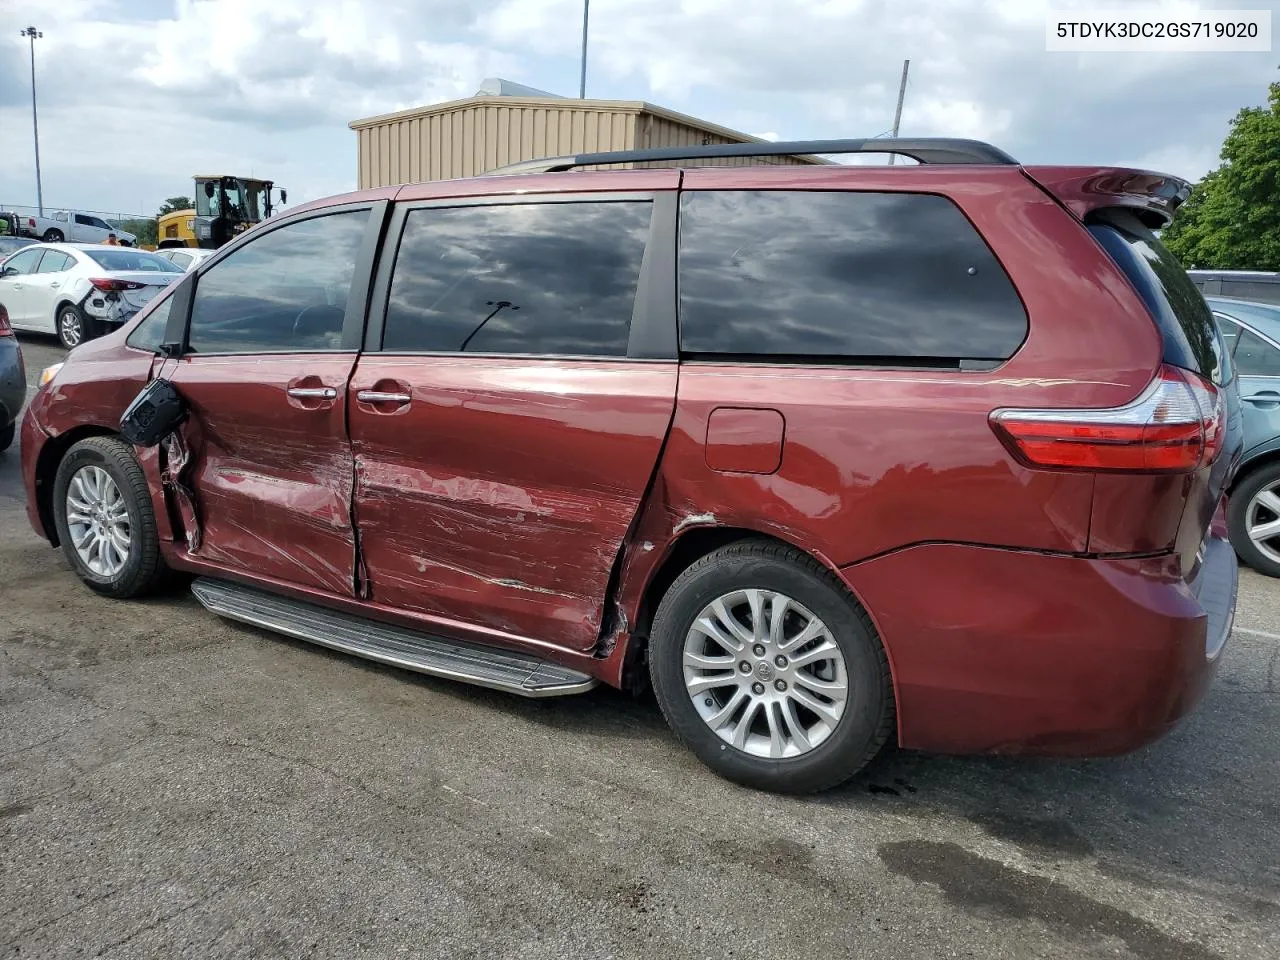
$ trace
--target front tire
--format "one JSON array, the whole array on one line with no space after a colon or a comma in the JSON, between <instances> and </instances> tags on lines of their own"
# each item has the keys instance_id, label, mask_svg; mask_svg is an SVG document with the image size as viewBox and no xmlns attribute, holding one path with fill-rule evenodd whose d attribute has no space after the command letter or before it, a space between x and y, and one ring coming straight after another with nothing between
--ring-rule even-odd
<instances>
[{"instance_id":1,"label":"front tire","mask_svg":"<svg viewBox=\"0 0 1280 960\"><path fill-rule=\"evenodd\" d=\"M57 229L51 228L45 232L42 237L42 241L48 243L61 243L64 239L63 233Z\"/></svg>"},{"instance_id":2,"label":"front tire","mask_svg":"<svg viewBox=\"0 0 1280 960\"><path fill-rule=\"evenodd\" d=\"M90 588L113 598L137 597L153 591L165 581L168 572L161 557L155 519L146 478L130 446L116 437L91 437L73 445L58 466L53 491L56 528L63 552L73 569Z\"/></svg>"},{"instance_id":3,"label":"front tire","mask_svg":"<svg viewBox=\"0 0 1280 960\"><path fill-rule=\"evenodd\" d=\"M747 786L783 793L810 793L836 786L853 776L874 757L892 733L895 711L887 656L866 613L831 572L800 551L769 541L752 540L730 544L695 562L676 579L661 601L650 632L650 675L657 698L672 731L718 774Z\"/></svg>"},{"instance_id":4,"label":"front tire","mask_svg":"<svg viewBox=\"0 0 1280 960\"><path fill-rule=\"evenodd\" d=\"M1273 461L1245 475L1231 493L1228 503L1228 525L1231 543L1241 560L1258 572L1271 577L1280 577L1280 461Z\"/></svg>"},{"instance_id":5,"label":"front tire","mask_svg":"<svg viewBox=\"0 0 1280 960\"><path fill-rule=\"evenodd\" d=\"M17 425L16 421L5 427L0 429L0 452L7 450L12 444L15 438Z\"/></svg>"}]
</instances>

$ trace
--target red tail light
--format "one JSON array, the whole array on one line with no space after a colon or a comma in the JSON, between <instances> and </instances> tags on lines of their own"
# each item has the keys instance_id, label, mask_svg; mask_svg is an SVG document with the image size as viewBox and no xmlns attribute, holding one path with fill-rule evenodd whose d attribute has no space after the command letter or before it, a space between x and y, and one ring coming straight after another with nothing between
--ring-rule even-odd
<instances>
[{"instance_id":1,"label":"red tail light","mask_svg":"<svg viewBox=\"0 0 1280 960\"><path fill-rule=\"evenodd\" d=\"M1029 466L1096 471L1149 472L1189 472L1214 461L1223 447L1225 427L1225 405L1221 394L1211 383L1189 372L1165 364L1141 396L1122 407L1103 409L996 410L989 418L993 428L1016 457Z\"/></svg>"},{"instance_id":2,"label":"red tail light","mask_svg":"<svg viewBox=\"0 0 1280 960\"><path fill-rule=\"evenodd\" d=\"M97 289L106 292L115 292L140 289L144 287L144 283L105 278L94 278L89 280L90 284Z\"/></svg>"},{"instance_id":3,"label":"red tail light","mask_svg":"<svg viewBox=\"0 0 1280 960\"><path fill-rule=\"evenodd\" d=\"M0 304L0 337L9 336L13 336L13 332L9 322L9 317L6 308Z\"/></svg>"}]
</instances>

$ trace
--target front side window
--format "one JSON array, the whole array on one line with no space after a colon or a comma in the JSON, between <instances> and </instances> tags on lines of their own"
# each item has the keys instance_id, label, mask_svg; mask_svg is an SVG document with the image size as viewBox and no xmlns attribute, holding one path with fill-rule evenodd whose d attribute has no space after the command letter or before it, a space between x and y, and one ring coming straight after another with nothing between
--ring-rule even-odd
<instances>
[{"instance_id":1,"label":"front side window","mask_svg":"<svg viewBox=\"0 0 1280 960\"><path fill-rule=\"evenodd\" d=\"M168 295L145 316L128 335L126 342L131 347L152 352L156 352L163 343L174 295Z\"/></svg>"},{"instance_id":2,"label":"front side window","mask_svg":"<svg viewBox=\"0 0 1280 960\"><path fill-rule=\"evenodd\" d=\"M651 203L647 201L599 201L417 209L407 213L387 306L382 348L387 351L446 352L574 356L625 356L642 260L649 232Z\"/></svg>"},{"instance_id":3,"label":"front side window","mask_svg":"<svg viewBox=\"0 0 1280 960\"><path fill-rule=\"evenodd\" d=\"M34 272L44 251L43 247L19 251L4 261L3 272L5 276L24 275Z\"/></svg>"},{"instance_id":4,"label":"front side window","mask_svg":"<svg viewBox=\"0 0 1280 960\"><path fill-rule=\"evenodd\" d=\"M192 257L187 254L175 253L166 258L176 265L184 269L192 263Z\"/></svg>"},{"instance_id":5,"label":"front side window","mask_svg":"<svg viewBox=\"0 0 1280 960\"><path fill-rule=\"evenodd\" d=\"M683 194L680 221L680 312L682 353L707 357L766 359L798 358L839 362L952 364L965 359L1001 360L1010 357L1026 336L1028 322L1024 308L1008 276L970 222L948 198L923 194L854 192L706 191Z\"/></svg>"},{"instance_id":6,"label":"front side window","mask_svg":"<svg viewBox=\"0 0 1280 960\"><path fill-rule=\"evenodd\" d=\"M340 349L347 299L370 211L360 210L327 215L296 222L259 235L201 275L193 299L188 342L192 353L275 353Z\"/></svg>"}]
</instances>

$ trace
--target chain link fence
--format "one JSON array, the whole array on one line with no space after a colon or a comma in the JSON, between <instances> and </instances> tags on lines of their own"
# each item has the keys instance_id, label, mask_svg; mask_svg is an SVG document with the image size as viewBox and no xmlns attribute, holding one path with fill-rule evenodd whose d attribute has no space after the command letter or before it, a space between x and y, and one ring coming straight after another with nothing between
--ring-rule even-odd
<instances>
[{"instance_id":1,"label":"chain link fence","mask_svg":"<svg viewBox=\"0 0 1280 960\"><path fill-rule=\"evenodd\" d=\"M139 246L153 247L157 241L157 217L152 214L88 209L81 207L63 206L48 203L44 204L44 217L51 217L54 212L63 210L95 216L102 219L112 226L133 234L138 238ZM28 204L10 203L0 200L0 212L12 212L20 217L37 216L39 212L37 207Z\"/></svg>"}]
</instances>

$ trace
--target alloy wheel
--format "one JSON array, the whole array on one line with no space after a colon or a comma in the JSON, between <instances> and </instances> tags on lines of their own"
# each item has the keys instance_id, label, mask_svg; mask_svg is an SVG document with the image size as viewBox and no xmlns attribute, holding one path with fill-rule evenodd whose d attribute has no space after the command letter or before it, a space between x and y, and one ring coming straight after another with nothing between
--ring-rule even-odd
<instances>
[{"instance_id":1,"label":"alloy wheel","mask_svg":"<svg viewBox=\"0 0 1280 960\"><path fill-rule=\"evenodd\" d=\"M1258 490L1248 504L1245 514L1245 527L1250 539L1261 553L1273 562L1280 563L1280 479Z\"/></svg>"},{"instance_id":2,"label":"alloy wheel","mask_svg":"<svg viewBox=\"0 0 1280 960\"><path fill-rule=\"evenodd\" d=\"M75 347L81 342L83 335L83 327L79 314L74 310L69 308L62 311L59 317L60 338L66 347Z\"/></svg>"},{"instance_id":3,"label":"alloy wheel","mask_svg":"<svg viewBox=\"0 0 1280 960\"><path fill-rule=\"evenodd\" d=\"M723 741L752 756L775 759L797 757L814 750L832 735L844 714L850 694L844 655L825 624L804 606L784 594L764 589L744 589L721 595L703 608L686 635L683 651L683 673L687 691L698 714Z\"/></svg>"},{"instance_id":4,"label":"alloy wheel","mask_svg":"<svg viewBox=\"0 0 1280 960\"><path fill-rule=\"evenodd\" d=\"M65 504L67 525L76 553L87 568L95 574L108 578L116 576L124 567L128 559L132 541L132 532L126 502L115 482L107 471L95 465L85 465L73 475L68 485Z\"/></svg>"}]
</instances>

